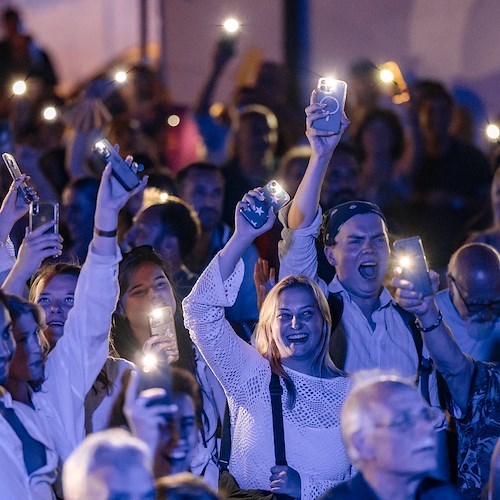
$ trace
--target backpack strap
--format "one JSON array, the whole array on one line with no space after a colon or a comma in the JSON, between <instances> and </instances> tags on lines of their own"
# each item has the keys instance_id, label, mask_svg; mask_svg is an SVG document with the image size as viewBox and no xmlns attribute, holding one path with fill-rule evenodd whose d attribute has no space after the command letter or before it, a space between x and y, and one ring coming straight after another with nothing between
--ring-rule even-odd
<instances>
[{"instance_id":1,"label":"backpack strap","mask_svg":"<svg viewBox=\"0 0 500 500\"><path fill-rule=\"evenodd\" d=\"M327 299L332 320L332 326L329 347L329 354L336 367L342 370L344 369L347 352L347 337L341 321L343 310L343 299L340 293L328 293Z\"/></svg>"},{"instance_id":2,"label":"backpack strap","mask_svg":"<svg viewBox=\"0 0 500 500\"><path fill-rule=\"evenodd\" d=\"M416 381L417 385L420 379L420 385L421 393L425 400L430 404L429 383L429 377L433 370L433 364L431 359L423 357L423 341L421 333L415 322L415 316L402 308L396 303L395 308L398 313L399 313L405 324L410 331L414 342L418 358L418 367Z\"/></svg>"},{"instance_id":3,"label":"backpack strap","mask_svg":"<svg viewBox=\"0 0 500 500\"><path fill-rule=\"evenodd\" d=\"M332 328L329 349L330 355L336 366L340 369L344 369L347 351L347 338L341 322L341 318L343 311L343 301L341 293L329 293L327 298L333 323ZM421 334L416 325L414 315L406 311L397 304L395 304L395 308L401 317L404 323L411 333L415 346L418 358L418 368L417 372L416 383L420 382L422 396L429 402L430 401L429 390L429 377L433 370L432 360L423 357L423 342Z\"/></svg>"}]
</instances>

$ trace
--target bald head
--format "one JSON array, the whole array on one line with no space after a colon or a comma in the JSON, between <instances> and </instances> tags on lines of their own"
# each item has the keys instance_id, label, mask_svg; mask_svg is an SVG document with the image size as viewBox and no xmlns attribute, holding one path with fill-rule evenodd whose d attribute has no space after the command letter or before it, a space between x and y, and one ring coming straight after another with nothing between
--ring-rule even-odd
<instances>
[{"instance_id":1,"label":"bald head","mask_svg":"<svg viewBox=\"0 0 500 500\"><path fill-rule=\"evenodd\" d=\"M473 285L482 286L493 278L497 280L500 278L500 256L496 249L489 245L482 243L472 243L461 246L451 257L448 268L453 277L465 285Z\"/></svg>"},{"instance_id":2,"label":"bald head","mask_svg":"<svg viewBox=\"0 0 500 500\"><path fill-rule=\"evenodd\" d=\"M448 267L448 285L451 291L452 300L462 319L466 319L471 314L467 304L489 304L497 301L500 295L500 255L492 246L482 243L470 243L461 247L452 255Z\"/></svg>"}]
</instances>

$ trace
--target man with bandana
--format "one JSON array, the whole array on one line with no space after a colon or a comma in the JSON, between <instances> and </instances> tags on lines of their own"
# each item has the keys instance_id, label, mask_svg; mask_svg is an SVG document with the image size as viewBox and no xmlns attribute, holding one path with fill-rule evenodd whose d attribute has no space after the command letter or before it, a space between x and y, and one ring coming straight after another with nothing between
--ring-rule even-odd
<instances>
[{"instance_id":1,"label":"man with bandana","mask_svg":"<svg viewBox=\"0 0 500 500\"><path fill-rule=\"evenodd\" d=\"M314 120L323 116L323 105L317 103L314 90L310 104L306 109L306 135L311 145L312 153L306 172L291 204L280 212L280 219L284 227L279 249L280 261L280 278L290 274L304 274L316 280L328 298L335 317L341 316L340 324L332 333L330 353L338 366L348 372L378 368L384 370L397 370L401 376L414 377L418 372L420 356L409 323L413 323L397 306L388 290L382 284L390 262L390 254L388 232L384 215L374 203L355 201L343 203L327 211L323 218L322 235L325 255L330 265L335 267L336 275L328 285L318 277L315 243L321 222L320 193L329 161L349 122L344 114L339 135L313 129Z\"/></svg>"},{"instance_id":2,"label":"man with bandana","mask_svg":"<svg viewBox=\"0 0 500 500\"><path fill-rule=\"evenodd\" d=\"M313 121L325 116L324 105L316 103L316 92L312 91L310 104L306 109L306 134L312 149L309 164L292 202L279 213L283 225L282 240L279 245L280 279L288 275L303 274L317 281L328 299L334 323L330 343L330 355L337 366L349 373L377 368L386 371L396 371L400 375L418 381L422 395L433 406L439 406L437 380L432 371L432 366L423 354L422 339L414 316L401 309L383 284L390 261L389 237L385 217L377 205L363 201L353 201L340 204L326 212L321 223L320 193L330 159L349 123L346 116L342 116L340 133L336 134L313 129ZM318 261L315 242L320 226L326 259L336 272L334 279L328 284L318 276ZM438 438L438 476L447 477L445 432L440 432Z\"/></svg>"},{"instance_id":3,"label":"man with bandana","mask_svg":"<svg viewBox=\"0 0 500 500\"><path fill-rule=\"evenodd\" d=\"M448 288L437 293L436 300L444 319L452 331L457 343L463 352L478 360L500 362L500 254L492 247L483 243L471 243L460 247L452 256L448 265L447 282Z\"/></svg>"}]
</instances>

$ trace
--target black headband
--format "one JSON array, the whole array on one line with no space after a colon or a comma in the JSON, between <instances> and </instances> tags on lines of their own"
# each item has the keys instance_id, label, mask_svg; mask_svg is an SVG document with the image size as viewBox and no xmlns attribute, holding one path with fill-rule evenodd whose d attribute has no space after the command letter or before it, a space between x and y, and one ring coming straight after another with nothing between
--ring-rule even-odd
<instances>
[{"instance_id":1,"label":"black headband","mask_svg":"<svg viewBox=\"0 0 500 500\"><path fill-rule=\"evenodd\" d=\"M343 224L352 217L359 214L366 214L373 213L377 215L387 224L384 214L376 204L364 201L352 201L340 204L327 211L323 216L322 227L323 244L326 246L332 245L335 238Z\"/></svg>"}]
</instances>

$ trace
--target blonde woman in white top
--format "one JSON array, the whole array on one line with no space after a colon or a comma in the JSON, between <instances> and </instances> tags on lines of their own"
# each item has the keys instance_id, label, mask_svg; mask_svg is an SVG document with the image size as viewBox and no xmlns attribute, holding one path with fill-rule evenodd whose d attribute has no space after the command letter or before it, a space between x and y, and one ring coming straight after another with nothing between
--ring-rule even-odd
<instances>
[{"instance_id":1,"label":"blonde woman in white top","mask_svg":"<svg viewBox=\"0 0 500 500\"><path fill-rule=\"evenodd\" d=\"M350 381L334 365L328 353L331 318L327 302L317 285L307 277L288 277L282 280L271 290L263 304L255 334L255 349L237 336L225 318L224 309L234 303L243 275L242 255L257 236L266 232L274 224L275 216L270 208L267 222L257 230L240 214L240 208L254 208L256 197L263 198L259 190L249 191L236 208L236 229L232 237L203 273L190 294L183 302L185 323L195 343L225 390L230 410L232 441L229 469L242 489L262 489L303 499L313 499L338 482L349 478L353 472L342 442L339 419L341 408L350 387ZM269 386L271 372L278 374L284 390L282 402L287 466L275 466Z\"/></svg>"}]
</instances>

